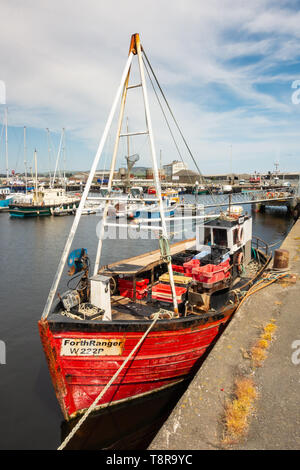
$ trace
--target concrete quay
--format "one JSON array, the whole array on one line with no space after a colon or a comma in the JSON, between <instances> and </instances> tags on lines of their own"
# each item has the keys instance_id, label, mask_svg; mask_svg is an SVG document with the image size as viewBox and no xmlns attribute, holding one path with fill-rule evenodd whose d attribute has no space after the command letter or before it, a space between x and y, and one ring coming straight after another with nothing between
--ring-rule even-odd
<instances>
[{"instance_id":1,"label":"concrete quay","mask_svg":"<svg viewBox=\"0 0 300 470\"><path fill-rule=\"evenodd\" d=\"M148 450L192 450L243 449L255 450L288 449L300 449L300 291L299 287L300 261L300 219L294 225L281 247L290 251L290 274L297 274L297 282L293 284L277 282L249 297L239 309L196 375L188 388L148 448ZM248 432L239 442L226 447L222 442L225 430L224 421L225 402L232 399L235 380L244 375L252 377L258 390L258 397L255 401L255 411L251 417ZM268 355L261 367L253 369L247 353L258 339L262 326L268 323L272 320L277 326L275 337L268 350Z\"/></svg>"}]
</instances>

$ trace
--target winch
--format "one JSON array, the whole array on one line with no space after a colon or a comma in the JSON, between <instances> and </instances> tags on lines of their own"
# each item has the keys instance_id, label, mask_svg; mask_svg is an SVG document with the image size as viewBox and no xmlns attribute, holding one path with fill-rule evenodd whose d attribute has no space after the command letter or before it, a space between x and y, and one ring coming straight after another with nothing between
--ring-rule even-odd
<instances>
[{"instance_id":1,"label":"winch","mask_svg":"<svg viewBox=\"0 0 300 470\"><path fill-rule=\"evenodd\" d=\"M71 281L77 278L82 273L83 273L75 287L72 288L65 293L61 299L64 307L67 311L83 302L87 301L89 297L89 259L87 253L87 249L83 248L79 248L81 249L76 249L71 252L68 259L68 263L69 269L68 274L72 277L68 283L68 288Z\"/></svg>"}]
</instances>

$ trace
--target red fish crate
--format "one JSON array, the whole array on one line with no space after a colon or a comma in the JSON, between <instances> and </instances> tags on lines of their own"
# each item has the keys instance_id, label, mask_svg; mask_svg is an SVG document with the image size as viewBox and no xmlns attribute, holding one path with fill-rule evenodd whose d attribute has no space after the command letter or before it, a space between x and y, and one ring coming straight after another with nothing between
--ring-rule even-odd
<instances>
[{"instance_id":1,"label":"red fish crate","mask_svg":"<svg viewBox=\"0 0 300 470\"><path fill-rule=\"evenodd\" d=\"M183 266L177 265L172 265L173 272L176 274L182 275L185 276L190 276L191 278L191 274L186 273Z\"/></svg>"},{"instance_id":2,"label":"red fish crate","mask_svg":"<svg viewBox=\"0 0 300 470\"><path fill-rule=\"evenodd\" d=\"M192 273L192 277L199 282L209 285L219 282L226 278L230 276L229 270L230 266L229 259L228 261L223 262L218 265L209 264L198 268L193 268Z\"/></svg>"},{"instance_id":3,"label":"red fish crate","mask_svg":"<svg viewBox=\"0 0 300 470\"><path fill-rule=\"evenodd\" d=\"M192 272L193 268L201 266L200 265L200 261L197 259L193 259L183 264L184 270L186 275L192 275Z\"/></svg>"},{"instance_id":4,"label":"red fish crate","mask_svg":"<svg viewBox=\"0 0 300 470\"><path fill-rule=\"evenodd\" d=\"M184 273L184 267L179 265L172 265L172 268L174 272L183 273Z\"/></svg>"},{"instance_id":5,"label":"red fish crate","mask_svg":"<svg viewBox=\"0 0 300 470\"><path fill-rule=\"evenodd\" d=\"M130 298L134 298L134 291L133 289L125 288L119 288L120 295L124 297ZM146 297L148 293L148 291L147 289L143 289L143 290L136 289L136 299L138 299L140 300Z\"/></svg>"},{"instance_id":6,"label":"red fish crate","mask_svg":"<svg viewBox=\"0 0 300 470\"><path fill-rule=\"evenodd\" d=\"M171 286L167 284L165 284L159 283L152 287L152 300L156 300L166 302L172 303L172 293ZM182 303L183 301L183 296L187 291L187 289L183 287L175 286L176 298L178 303Z\"/></svg>"},{"instance_id":7,"label":"red fish crate","mask_svg":"<svg viewBox=\"0 0 300 470\"><path fill-rule=\"evenodd\" d=\"M132 279L120 278L118 280L118 287L122 289L133 289L134 284ZM145 289L149 283L149 280L147 279L137 279L136 282L136 288L139 289Z\"/></svg>"}]
</instances>

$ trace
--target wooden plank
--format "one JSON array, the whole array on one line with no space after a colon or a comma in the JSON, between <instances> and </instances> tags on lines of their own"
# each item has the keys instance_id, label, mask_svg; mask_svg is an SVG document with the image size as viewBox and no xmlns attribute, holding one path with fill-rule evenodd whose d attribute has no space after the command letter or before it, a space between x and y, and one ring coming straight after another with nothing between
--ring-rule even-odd
<instances>
[{"instance_id":1,"label":"wooden plank","mask_svg":"<svg viewBox=\"0 0 300 470\"><path fill-rule=\"evenodd\" d=\"M151 252L150 252L116 262L109 265L101 267L99 273L108 275L113 274L126 274L131 275L147 270L151 269L155 265L161 264L161 257L160 250L156 250ZM171 256L182 251L194 248L195 246L195 238L192 239L184 240L171 245L170 250Z\"/></svg>"}]
</instances>

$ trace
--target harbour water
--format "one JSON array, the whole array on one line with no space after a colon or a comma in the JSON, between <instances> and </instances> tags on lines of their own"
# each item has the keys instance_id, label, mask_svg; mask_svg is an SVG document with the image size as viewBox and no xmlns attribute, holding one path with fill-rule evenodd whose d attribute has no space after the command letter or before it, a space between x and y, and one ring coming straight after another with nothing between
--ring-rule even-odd
<instances>
[{"instance_id":1,"label":"harbour water","mask_svg":"<svg viewBox=\"0 0 300 470\"><path fill-rule=\"evenodd\" d=\"M55 217L35 218L24 220L10 218L8 213L0 214L0 255L1 263L0 286L0 340L4 341L6 346L6 364L0 364L0 414L1 418L0 437L0 449L56 449L61 441L61 431L62 415L55 396L39 337L37 323L40 318L64 245L74 217ZM253 213L253 234L265 240L276 248L285 237L294 222L282 208L277 210L273 209L263 214ZM104 244L102 265L111 262L157 248L157 240L139 240L139 244L134 240L107 240ZM96 251L96 227L101 218L97 215L82 217L75 239L74 248L86 247L92 262ZM66 290L67 275L63 277L59 292ZM251 205L246 209L251 212Z\"/></svg>"}]
</instances>

